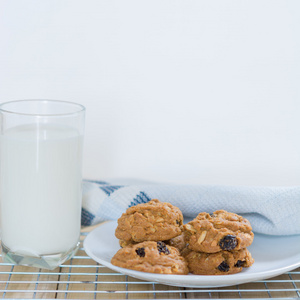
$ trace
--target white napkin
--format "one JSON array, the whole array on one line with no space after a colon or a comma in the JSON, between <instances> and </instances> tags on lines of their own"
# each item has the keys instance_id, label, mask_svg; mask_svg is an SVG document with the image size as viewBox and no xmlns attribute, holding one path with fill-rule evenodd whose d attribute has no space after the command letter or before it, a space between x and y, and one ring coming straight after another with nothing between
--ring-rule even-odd
<instances>
[{"instance_id":1,"label":"white napkin","mask_svg":"<svg viewBox=\"0 0 300 300\"><path fill-rule=\"evenodd\" d=\"M85 180L83 183L83 194L82 225L85 226L96 224L103 221L118 219L121 215L129 207L141 203L145 203L153 199L158 199L163 202L168 202L178 207L182 212L185 217L192 218L196 217L198 213L203 212L211 213L216 210L222 209L242 215L250 221L254 232L273 235L287 235L300 234L300 187L260 187L196 185L154 184L136 184L124 185L110 184L106 182Z\"/></svg>"}]
</instances>

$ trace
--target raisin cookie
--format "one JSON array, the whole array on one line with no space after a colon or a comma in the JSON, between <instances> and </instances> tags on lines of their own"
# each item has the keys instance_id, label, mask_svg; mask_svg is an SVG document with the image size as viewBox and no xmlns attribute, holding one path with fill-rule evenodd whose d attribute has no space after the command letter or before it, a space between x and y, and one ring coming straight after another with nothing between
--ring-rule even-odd
<instances>
[{"instance_id":1,"label":"raisin cookie","mask_svg":"<svg viewBox=\"0 0 300 300\"><path fill-rule=\"evenodd\" d=\"M183 232L182 234L169 240L164 241L162 242L166 243L166 244L176 248L181 252L183 249L187 247L187 246ZM119 240L119 243L120 247L125 248L123 247L130 246L138 243L136 242Z\"/></svg>"},{"instance_id":2,"label":"raisin cookie","mask_svg":"<svg viewBox=\"0 0 300 300\"><path fill-rule=\"evenodd\" d=\"M250 253L247 249L243 249L236 251L221 251L217 253L209 253L190 251L184 255L185 258L188 263L189 271L194 274L201 275L221 275L232 274L236 273L241 272L243 268L250 267L254 263L254 259L252 257Z\"/></svg>"},{"instance_id":3,"label":"raisin cookie","mask_svg":"<svg viewBox=\"0 0 300 300\"><path fill-rule=\"evenodd\" d=\"M117 252L111 260L112 264L119 267L131 269L144 272L156 273L165 274L176 274L183 275L188 274L188 270L187 263L184 258L180 255L178 250L172 246L168 246L162 242L148 241L124 247Z\"/></svg>"},{"instance_id":4,"label":"raisin cookie","mask_svg":"<svg viewBox=\"0 0 300 300\"><path fill-rule=\"evenodd\" d=\"M130 246L138 243L131 241L127 241L119 240L119 244L121 248L123 248L127 246Z\"/></svg>"},{"instance_id":5,"label":"raisin cookie","mask_svg":"<svg viewBox=\"0 0 300 300\"><path fill-rule=\"evenodd\" d=\"M229 251L242 249L247 247L252 243L254 236L250 222L246 219L234 213L231 213L224 210L218 210L212 214L204 213L200 213L195 219L183 226L183 229L185 233L189 249L200 252L215 253L224 250Z\"/></svg>"},{"instance_id":6,"label":"raisin cookie","mask_svg":"<svg viewBox=\"0 0 300 300\"><path fill-rule=\"evenodd\" d=\"M180 210L176 207L168 203L163 203L156 199L154 199L146 203L137 205L127 209L118 220L118 225L116 229L115 234L118 239L122 240L122 244L129 243L147 241L159 241L168 240L181 234L181 227L183 223L183 216Z\"/></svg>"},{"instance_id":7,"label":"raisin cookie","mask_svg":"<svg viewBox=\"0 0 300 300\"><path fill-rule=\"evenodd\" d=\"M183 232L182 234L169 240L165 241L164 242L168 245L172 246L176 248L181 252L187 247L187 244L185 239L185 235Z\"/></svg>"}]
</instances>

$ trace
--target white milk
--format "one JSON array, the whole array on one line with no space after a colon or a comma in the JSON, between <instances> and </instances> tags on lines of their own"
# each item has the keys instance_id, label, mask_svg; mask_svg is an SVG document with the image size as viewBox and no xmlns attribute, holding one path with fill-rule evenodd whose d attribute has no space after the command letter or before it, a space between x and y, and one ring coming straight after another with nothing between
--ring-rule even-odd
<instances>
[{"instance_id":1,"label":"white milk","mask_svg":"<svg viewBox=\"0 0 300 300\"><path fill-rule=\"evenodd\" d=\"M1 203L1 234L2 242L13 252L26 255L45 255L65 252L76 246L79 239L80 231L81 199L81 174L82 138L75 129L71 129L67 127L43 124L38 126L32 125L19 126L8 130L1 137L1 161L0 187Z\"/></svg>"}]
</instances>

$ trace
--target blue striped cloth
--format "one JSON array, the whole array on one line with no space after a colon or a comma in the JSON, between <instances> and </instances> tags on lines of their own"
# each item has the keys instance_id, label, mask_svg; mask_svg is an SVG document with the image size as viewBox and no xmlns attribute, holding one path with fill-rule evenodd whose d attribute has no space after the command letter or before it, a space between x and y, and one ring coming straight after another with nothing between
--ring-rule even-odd
<instances>
[{"instance_id":1,"label":"blue striped cloth","mask_svg":"<svg viewBox=\"0 0 300 300\"><path fill-rule=\"evenodd\" d=\"M255 232L259 233L275 235L287 235L300 234L300 187L260 187L193 185L155 184L142 183L125 185L96 181L84 180L83 185L82 225L85 226L93 225L108 220L117 220L128 207L142 203L146 203L152 199L158 199L163 202L168 202L180 208L184 216L188 218L194 218L200 212L212 212L219 209L224 209L228 211L243 215L250 221Z\"/></svg>"}]
</instances>

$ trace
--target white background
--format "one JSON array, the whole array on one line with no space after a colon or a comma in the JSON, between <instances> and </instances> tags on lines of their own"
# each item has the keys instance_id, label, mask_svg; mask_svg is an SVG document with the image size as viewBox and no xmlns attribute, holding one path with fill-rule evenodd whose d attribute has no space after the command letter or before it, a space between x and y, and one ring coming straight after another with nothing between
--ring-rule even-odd
<instances>
[{"instance_id":1,"label":"white background","mask_svg":"<svg viewBox=\"0 0 300 300\"><path fill-rule=\"evenodd\" d=\"M58 99L83 103L87 109L84 167L84 177L98 179L117 177L126 177L168 182L252 185L299 185L300 169L300 0L207 1L183 0L120 1L106 0L0 0L0 102L21 99L37 98Z\"/></svg>"}]
</instances>

